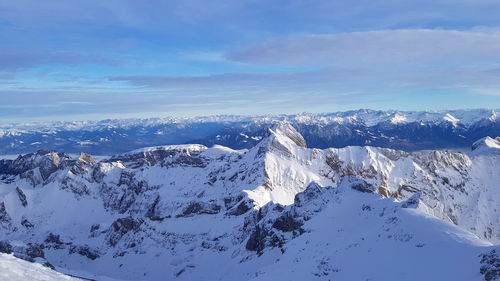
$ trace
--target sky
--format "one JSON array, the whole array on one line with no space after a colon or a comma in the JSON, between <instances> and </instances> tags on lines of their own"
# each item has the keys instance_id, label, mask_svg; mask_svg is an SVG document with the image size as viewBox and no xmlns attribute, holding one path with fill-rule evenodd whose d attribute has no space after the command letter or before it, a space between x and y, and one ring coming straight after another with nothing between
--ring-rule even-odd
<instances>
[{"instance_id":1,"label":"sky","mask_svg":"<svg viewBox=\"0 0 500 281\"><path fill-rule=\"evenodd\" d=\"M0 0L0 123L43 121L233 114L272 114L310 112L331 112L362 108L410 110L438 110L468 108L500 108L500 0L422 0L418 1L294 0L289 1L275 0L226 1L186 0L181 1L155 0L132 1L126 0Z\"/></svg>"}]
</instances>

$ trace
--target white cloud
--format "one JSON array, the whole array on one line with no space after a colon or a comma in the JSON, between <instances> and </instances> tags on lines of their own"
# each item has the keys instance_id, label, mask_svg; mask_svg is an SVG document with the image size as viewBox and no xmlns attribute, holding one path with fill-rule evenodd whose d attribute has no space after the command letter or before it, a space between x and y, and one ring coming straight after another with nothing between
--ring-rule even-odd
<instances>
[{"instance_id":1,"label":"white cloud","mask_svg":"<svg viewBox=\"0 0 500 281\"><path fill-rule=\"evenodd\" d=\"M476 93L481 95L494 96L499 96L500 98L500 87L496 88L493 88L495 89L489 88L477 88L471 90Z\"/></svg>"},{"instance_id":2,"label":"white cloud","mask_svg":"<svg viewBox=\"0 0 500 281\"><path fill-rule=\"evenodd\" d=\"M239 49L226 55L231 60L254 63L306 65L366 65L370 64L433 63L467 63L500 62L500 32L476 32L449 30L404 29L402 30L390 30L359 32L336 34L305 35L275 38Z\"/></svg>"}]
</instances>

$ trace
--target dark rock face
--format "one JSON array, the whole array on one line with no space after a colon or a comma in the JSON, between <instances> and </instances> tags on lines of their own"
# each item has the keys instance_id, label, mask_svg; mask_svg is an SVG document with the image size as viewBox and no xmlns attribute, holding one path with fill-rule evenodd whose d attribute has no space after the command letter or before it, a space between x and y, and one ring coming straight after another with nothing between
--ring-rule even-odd
<instances>
[{"instance_id":1,"label":"dark rock face","mask_svg":"<svg viewBox=\"0 0 500 281\"><path fill-rule=\"evenodd\" d=\"M69 155L49 150L38 150L36 153L32 153L21 155L14 160L0 160L0 174L7 175L18 175L22 178L25 179L33 185L41 184L47 181L53 173L70 164L74 160L71 160Z\"/></svg>"},{"instance_id":2,"label":"dark rock face","mask_svg":"<svg viewBox=\"0 0 500 281\"><path fill-rule=\"evenodd\" d=\"M90 191L88 187L85 183L79 182L73 180L69 177L65 177L61 182L61 189L65 189L69 190L74 194L81 197L90 194Z\"/></svg>"},{"instance_id":3,"label":"dark rock face","mask_svg":"<svg viewBox=\"0 0 500 281\"><path fill-rule=\"evenodd\" d=\"M232 209L227 213L230 215L239 216L244 214L251 210L251 203L246 201L241 201L236 207Z\"/></svg>"},{"instance_id":4,"label":"dark rock face","mask_svg":"<svg viewBox=\"0 0 500 281\"><path fill-rule=\"evenodd\" d=\"M120 175L118 185L109 185L103 182L100 191L101 195L104 200L104 206L109 209L117 211L122 214L126 213L136 200L139 195L149 190L157 189L159 186L151 186L144 180L139 178L135 173L128 171L123 171ZM95 173L99 174L101 173L97 172Z\"/></svg>"},{"instance_id":5,"label":"dark rock face","mask_svg":"<svg viewBox=\"0 0 500 281\"><path fill-rule=\"evenodd\" d=\"M69 253L72 254L77 253L88 258L89 259L94 260L100 257L100 256L99 252L91 248L87 245L82 245L84 246L71 246L69 250Z\"/></svg>"},{"instance_id":6,"label":"dark rock face","mask_svg":"<svg viewBox=\"0 0 500 281\"><path fill-rule=\"evenodd\" d=\"M257 252L260 256L267 247L273 248L278 247L282 252L286 251L283 247L288 240L293 239L308 231L303 228L304 222L310 219L323 209L330 201L337 197L337 189L329 187L322 187L313 182L302 192L295 195L294 205L284 206L277 204L269 204L259 209L246 213L243 231L247 235L248 239L245 245L247 250Z\"/></svg>"},{"instance_id":7,"label":"dark rock face","mask_svg":"<svg viewBox=\"0 0 500 281\"><path fill-rule=\"evenodd\" d=\"M414 208L418 207L418 206L420 202L420 196L421 196L420 192L417 192L404 202L402 203L402 207L405 208Z\"/></svg>"},{"instance_id":8,"label":"dark rock face","mask_svg":"<svg viewBox=\"0 0 500 281\"><path fill-rule=\"evenodd\" d=\"M261 226L257 225L252 233L249 238L246 244L246 249L250 251L262 252L266 246L266 237L268 236L268 232L260 227Z\"/></svg>"},{"instance_id":9,"label":"dark rock face","mask_svg":"<svg viewBox=\"0 0 500 281\"><path fill-rule=\"evenodd\" d=\"M6 224L11 222L11 218L9 214L7 213L4 202L0 202L0 224Z\"/></svg>"},{"instance_id":10,"label":"dark rock face","mask_svg":"<svg viewBox=\"0 0 500 281\"><path fill-rule=\"evenodd\" d=\"M35 226L25 218L23 218L21 222L21 225L27 228L32 228Z\"/></svg>"},{"instance_id":11,"label":"dark rock face","mask_svg":"<svg viewBox=\"0 0 500 281\"><path fill-rule=\"evenodd\" d=\"M45 255L43 249L41 245L28 243L26 248L26 252L25 252L28 257L34 260L36 258L45 258Z\"/></svg>"},{"instance_id":12,"label":"dark rock face","mask_svg":"<svg viewBox=\"0 0 500 281\"><path fill-rule=\"evenodd\" d=\"M192 147L158 147L143 151L133 152L126 154L115 156L106 161L109 162L121 161L131 168L137 168L143 166L148 166L159 165L164 166L177 165L195 167L206 167L207 164L204 158L200 157L199 158L200 150L205 147L199 145Z\"/></svg>"},{"instance_id":13,"label":"dark rock face","mask_svg":"<svg viewBox=\"0 0 500 281\"><path fill-rule=\"evenodd\" d=\"M18 187L16 187L16 191L23 207L26 207L28 204L26 197L26 196L22 190Z\"/></svg>"},{"instance_id":14,"label":"dark rock face","mask_svg":"<svg viewBox=\"0 0 500 281\"><path fill-rule=\"evenodd\" d=\"M108 234L107 241L111 246L116 246L120 239L129 232L137 231L143 222L142 220L129 217L124 218L120 218L113 222L111 226L110 231Z\"/></svg>"},{"instance_id":15,"label":"dark rock face","mask_svg":"<svg viewBox=\"0 0 500 281\"><path fill-rule=\"evenodd\" d=\"M254 230L250 235L245 246L246 250L257 252L257 254L261 255L266 247L270 247L273 248L277 247L282 248L285 242L283 237L278 235L273 231L262 225L257 225Z\"/></svg>"},{"instance_id":16,"label":"dark rock face","mask_svg":"<svg viewBox=\"0 0 500 281\"><path fill-rule=\"evenodd\" d=\"M148 184L146 181L142 180L138 180L133 173L129 172L122 172L119 179L118 186L122 186L122 185L126 186L129 190L133 191L135 194L139 194L144 191L148 189Z\"/></svg>"},{"instance_id":17,"label":"dark rock face","mask_svg":"<svg viewBox=\"0 0 500 281\"><path fill-rule=\"evenodd\" d=\"M2 253L11 254L13 252L13 248L11 244L7 241L0 241L0 252Z\"/></svg>"},{"instance_id":18,"label":"dark rock face","mask_svg":"<svg viewBox=\"0 0 500 281\"><path fill-rule=\"evenodd\" d=\"M358 191L365 193L373 193L378 189L372 185L368 184L366 181L359 179L353 179L355 180L350 179L351 184L351 188Z\"/></svg>"},{"instance_id":19,"label":"dark rock face","mask_svg":"<svg viewBox=\"0 0 500 281\"><path fill-rule=\"evenodd\" d=\"M160 198L159 194L155 199L153 203L149 208L145 215L145 217L146 217L152 220L162 220L162 219L157 213L157 207L159 203L160 199Z\"/></svg>"},{"instance_id":20,"label":"dark rock face","mask_svg":"<svg viewBox=\"0 0 500 281\"><path fill-rule=\"evenodd\" d=\"M480 265L481 263L480 272L484 276L485 281L500 280L500 256L497 251L496 249L484 254L479 255L481 258Z\"/></svg>"},{"instance_id":21,"label":"dark rock face","mask_svg":"<svg viewBox=\"0 0 500 281\"><path fill-rule=\"evenodd\" d=\"M126 217L128 218L121 218L116 220L112 225L114 231L117 232L126 233L129 231L137 229L141 222L130 217Z\"/></svg>"},{"instance_id":22,"label":"dark rock face","mask_svg":"<svg viewBox=\"0 0 500 281\"><path fill-rule=\"evenodd\" d=\"M302 227L303 223L298 220L289 212L285 212L284 214L276 219L272 226L274 228L284 232L290 232L295 230L299 230Z\"/></svg>"},{"instance_id":23,"label":"dark rock face","mask_svg":"<svg viewBox=\"0 0 500 281\"><path fill-rule=\"evenodd\" d=\"M42 265L53 270L57 270L56 269L51 263L47 262L43 263Z\"/></svg>"},{"instance_id":24,"label":"dark rock face","mask_svg":"<svg viewBox=\"0 0 500 281\"><path fill-rule=\"evenodd\" d=\"M184 210L181 214L177 215L177 217L186 217L191 216L197 214L216 214L220 212L221 208L222 207L214 203L196 202L191 202Z\"/></svg>"},{"instance_id":25,"label":"dark rock face","mask_svg":"<svg viewBox=\"0 0 500 281\"><path fill-rule=\"evenodd\" d=\"M36 259L40 259L45 260L45 254L43 249L44 247L39 244L29 243L21 245L12 246L9 241L0 241L0 253L12 254L16 257L33 263Z\"/></svg>"},{"instance_id":26,"label":"dark rock face","mask_svg":"<svg viewBox=\"0 0 500 281\"><path fill-rule=\"evenodd\" d=\"M44 241L45 243L49 244L62 245L64 244L61 239L60 236L61 235L52 234L54 233L49 233L49 234Z\"/></svg>"},{"instance_id":27,"label":"dark rock face","mask_svg":"<svg viewBox=\"0 0 500 281\"><path fill-rule=\"evenodd\" d=\"M306 205L309 203L314 201L318 198L320 198L325 191L325 188L321 187L316 183L312 182L304 191L299 193L295 195L294 201L294 205L298 207L301 207Z\"/></svg>"},{"instance_id":28,"label":"dark rock face","mask_svg":"<svg viewBox=\"0 0 500 281\"><path fill-rule=\"evenodd\" d=\"M1 159L0 162L0 174L3 175L10 175L14 174L12 170L12 164L13 160L7 159Z\"/></svg>"},{"instance_id":29,"label":"dark rock face","mask_svg":"<svg viewBox=\"0 0 500 281\"><path fill-rule=\"evenodd\" d=\"M22 259L27 261L34 262L36 258L40 258L44 259L45 257L45 253L44 253L42 245L30 243L24 245L16 246L11 246L10 248L8 242L4 242L7 244L3 244L7 247L7 250L14 254L15 257Z\"/></svg>"}]
</instances>

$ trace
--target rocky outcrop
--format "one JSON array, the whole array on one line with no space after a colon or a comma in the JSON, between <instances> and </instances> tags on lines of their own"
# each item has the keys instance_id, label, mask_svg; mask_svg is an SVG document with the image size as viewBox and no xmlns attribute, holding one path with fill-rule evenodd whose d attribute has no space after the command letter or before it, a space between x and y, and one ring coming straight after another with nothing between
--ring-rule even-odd
<instances>
[{"instance_id":1,"label":"rocky outcrop","mask_svg":"<svg viewBox=\"0 0 500 281\"><path fill-rule=\"evenodd\" d=\"M185 217L202 214L217 214L221 211L221 206L215 203L196 202L192 202L187 205L187 206L182 212L181 214L177 215L177 217Z\"/></svg>"},{"instance_id":2,"label":"rocky outcrop","mask_svg":"<svg viewBox=\"0 0 500 281\"><path fill-rule=\"evenodd\" d=\"M1 226L6 227L10 226L11 222L11 218L6 209L5 206L4 202L0 202L0 224Z\"/></svg>"},{"instance_id":3,"label":"rocky outcrop","mask_svg":"<svg viewBox=\"0 0 500 281\"><path fill-rule=\"evenodd\" d=\"M69 249L69 254L74 254L76 253L87 258L91 260L94 260L100 257L100 253L96 250L91 248L87 245L82 245L84 246L71 246Z\"/></svg>"},{"instance_id":4,"label":"rocky outcrop","mask_svg":"<svg viewBox=\"0 0 500 281\"><path fill-rule=\"evenodd\" d=\"M16 191L20 201L23 207L26 207L28 204L26 197L26 196L22 190L18 187L16 187Z\"/></svg>"},{"instance_id":5,"label":"rocky outcrop","mask_svg":"<svg viewBox=\"0 0 500 281\"><path fill-rule=\"evenodd\" d=\"M126 217L124 218L120 218L114 221L109 229L106 239L107 243L112 246L115 247L122 238L122 237L131 232L136 232L139 228L143 222L141 219L137 219L130 217Z\"/></svg>"},{"instance_id":6,"label":"rocky outcrop","mask_svg":"<svg viewBox=\"0 0 500 281\"><path fill-rule=\"evenodd\" d=\"M481 266L480 269L480 273L484 276L484 280L487 281L500 280L500 256L496 249L494 249L487 253L483 254L480 255L481 260L480 261Z\"/></svg>"}]
</instances>

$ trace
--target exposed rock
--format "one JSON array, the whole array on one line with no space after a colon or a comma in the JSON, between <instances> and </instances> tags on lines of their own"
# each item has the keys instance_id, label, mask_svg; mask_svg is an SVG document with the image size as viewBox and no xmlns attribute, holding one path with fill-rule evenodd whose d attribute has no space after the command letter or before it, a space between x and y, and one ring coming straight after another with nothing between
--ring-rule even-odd
<instances>
[{"instance_id":1,"label":"exposed rock","mask_svg":"<svg viewBox=\"0 0 500 281\"><path fill-rule=\"evenodd\" d=\"M34 226L33 224L29 222L26 218L23 218L21 222L21 225L27 228L33 228Z\"/></svg>"},{"instance_id":2,"label":"exposed rock","mask_svg":"<svg viewBox=\"0 0 500 281\"><path fill-rule=\"evenodd\" d=\"M45 243L52 244L60 245L64 244L61 239L60 236L61 235L52 234L54 233L49 233L49 234L44 241Z\"/></svg>"},{"instance_id":3,"label":"exposed rock","mask_svg":"<svg viewBox=\"0 0 500 281\"><path fill-rule=\"evenodd\" d=\"M87 245L82 245L84 246L71 246L69 250L69 253L72 254L77 253L88 258L89 259L94 260L101 256L100 255L99 252L91 248Z\"/></svg>"},{"instance_id":4,"label":"exposed rock","mask_svg":"<svg viewBox=\"0 0 500 281\"><path fill-rule=\"evenodd\" d=\"M268 236L268 232L264 229L263 229L258 225L257 225L247 241L246 245L246 249L250 251L262 252L266 246L266 237Z\"/></svg>"},{"instance_id":5,"label":"exposed rock","mask_svg":"<svg viewBox=\"0 0 500 281\"><path fill-rule=\"evenodd\" d=\"M322 196L322 195L325 191L325 188L321 187L321 186L314 182L311 182L304 191L296 194L294 200L294 205L298 207L304 206L318 198Z\"/></svg>"},{"instance_id":6,"label":"exposed rock","mask_svg":"<svg viewBox=\"0 0 500 281\"><path fill-rule=\"evenodd\" d=\"M285 212L285 213L276 219L272 226L274 228L284 232L292 232L290 231L298 230L302 227L303 223L298 220L289 212Z\"/></svg>"},{"instance_id":7,"label":"exposed rock","mask_svg":"<svg viewBox=\"0 0 500 281\"><path fill-rule=\"evenodd\" d=\"M250 210L251 210L251 203L245 200L243 201L242 201L234 208L228 212L228 215L240 216L240 215L244 214Z\"/></svg>"},{"instance_id":8,"label":"exposed rock","mask_svg":"<svg viewBox=\"0 0 500 281\"><path fill-rule=\"evenodd\" d=\"M16 191L23 207L26 207L28 204L26 197L26 196L22 190L18 187L16 187Z\"/></svg>"},{"instance_id":9,"label":"exposed rock","mask_svg":"<svg viewBox=\"0 0 500 281\"><path fill-rule=\"evenodd\" d=\"M28 257L34 260L34 259L39 257L41 258L45 258L45 255L43 249L41 245L28 243L26 248L26 252L25 252Z\"/></svg>"},{"instance_id":10,"label":"exposed rock","mask_svg":"<svg viewBox=\"0 0 500 281\"><path fill-rule=\"evenodd\" d=\"M92 237L96 237L100 235L102 233L99 231L101 226L99 225L101 224L93 224L90 229L90 235L88 236Z\"/></svg>"},{"instance_id":11,"label":"exposed rock","mask_svg":"<svg viewBox=\"0 0 500 281\"><path fill-rule=\"evenodd\" d=\"M120 218L113 222L110 229L111 230L108 234L107 239L108 243L112 246L116 246L116 245L123 236L129 232L133 231L137 231L143 222L142 220L133 218L131 217L126 217L124 218Z\"/></svg>"},{"instance_id":12,"label":"exposed rock","mask_svg":"<svg viewBox=\"0 0 500 281\"><path fill-rule=\"evenodd\" d=\"M5 225L3 224L7 224L11 222L11 218L9 214L7 213L4 202L0 202L0 224Z\"/></svg>"},{"instance_id":13,"label":"exposed rock","mask_svg":"<svg viewBox=\"0 0 500 281\"><path fill-rule=\"evenodd\" d=\"M500 280L500 255L498 254L496 248L495 250L491 250L490 252L483 254L480 255L481 258L480 265L481 263L480 272L484 276L485 281Z\"/></svg>"},{"instance_id":14,"label":"exposed rock","mask_svg":"<svg viewBox=\"0 0 500 281\"><path fill-rule=\"evenodd\" d=\"M402 207L405 208L417 208L420 202L421 193L419 192L417 192L404 202L402 203Z\"/></svg>"},{"instance_id":15,"label":"exposed rock","mask_svg":"<svg viewBox=\"0 0 500 281\"><path fill-rule=\"evenodd\" d=\"M42 264L42 265L53 270L57 270L56 269L52 264L47 261Z\"/></svg>"},{"instance_id":16,"label":"exposed rock","mask_svg":"<svg viewBox=\"0 0 500 281\"><path fill-rule=\"evenodd\" d=\"M0 241L0 252L2 253L11 254L13 252L13 248L11 244L7 241L3 240L5 241Z\"/></svg>"},{"instance_id":17,"label":"exposed rock","mask_svg":"<svg viewBox=\"0 0 500 281\"><path fill-rule=\"evenodd\" d=\"M191 202L184 210L181 214L177 215L177 217L184 217L191 216L197 214L216 214L220 212L221 208L222 207L214 203L196 202Z\"/></svg>"},{"instance_id":18,"label":"exposed rock","mask_svg":"<svg viewBox=\"0 0 500 281\"><path fill-rule=\"evenodd\" d=\"M84 162L90 164L94 164L95 162L95 161L91 155L81 152L78 159L79 161Z\"/></svg>"},{"instance_id":19,"label":"exposed rock","mask_svg":"<svg viewBox=\"0 0 500 281\"><path fill-rule=\"evenodd\" d=\"M351 187L352 189L365 193L376 193L374 192L378 189L372 185L361 179L355 179L351 178L347 180L350 181Z\"/></svg>"}]
</instances>

